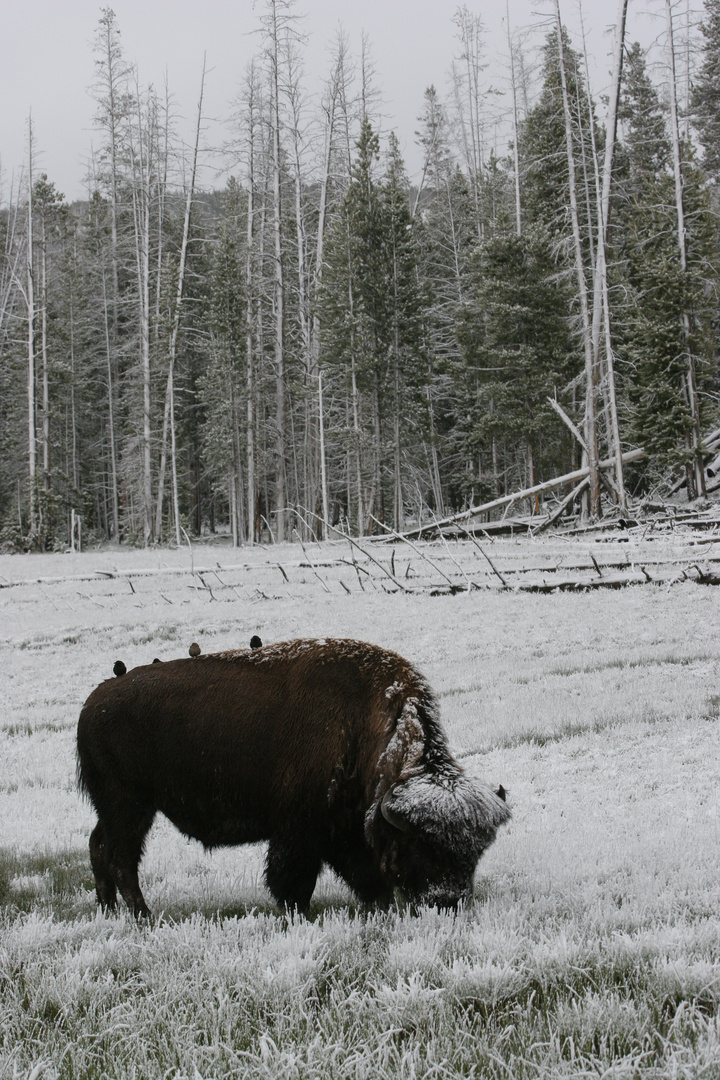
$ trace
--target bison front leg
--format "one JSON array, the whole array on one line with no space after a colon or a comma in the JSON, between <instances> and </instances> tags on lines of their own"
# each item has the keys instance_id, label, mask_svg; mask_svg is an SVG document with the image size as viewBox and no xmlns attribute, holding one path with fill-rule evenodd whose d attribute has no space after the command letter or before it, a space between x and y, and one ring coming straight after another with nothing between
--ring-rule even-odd
<instances>
[{"instance_id":1,"label":"bison front leg","mask_svg":"<svg viewBox=\"0 0 720 1080\"><path fill-rule=\"evenodd\" d=\"M266 858L265 880L268 888L279 905L296 908L301 912L307 911L322 864L321 854L308 845L306 841L294 838L274 838L269 845Z\"/></svg>"}]
</instances>

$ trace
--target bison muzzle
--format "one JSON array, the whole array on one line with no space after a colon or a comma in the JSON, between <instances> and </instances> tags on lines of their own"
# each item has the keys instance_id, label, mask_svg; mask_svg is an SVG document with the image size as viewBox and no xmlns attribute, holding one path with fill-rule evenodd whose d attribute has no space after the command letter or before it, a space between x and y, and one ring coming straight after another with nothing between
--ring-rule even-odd
<instances>
[{"instance_id":1,"label":"bison muzzle","mask_svg":"<svg viewBox=\"0 0 720 1080\"><path fill-rule=\"evenodd\" d=\"M99 816L90 839L90 854L98 899L104 908L115 908L117 889L137 917L150 914L138 882L138 868L149 829L158 811L207 848L267 840L266 883L277 903L306 910L323 864L330 866L364 903L390 903L396 894L411 903L450 906L471 895L476 864L510 814L503 797L482 782L468 778L450 754L433 693L420 673L400 655L357 640L295 640L295 641L142 666L100 684L86 702L79 717L77 740L79 782Z\"/></svg>"}]
</instances>

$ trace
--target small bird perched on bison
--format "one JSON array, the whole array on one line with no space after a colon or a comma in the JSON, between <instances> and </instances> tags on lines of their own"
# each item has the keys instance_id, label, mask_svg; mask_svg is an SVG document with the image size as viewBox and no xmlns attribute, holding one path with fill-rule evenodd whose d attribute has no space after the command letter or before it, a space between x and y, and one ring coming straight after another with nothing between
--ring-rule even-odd
<instances>
[{"instance_id":1,"label":"small bird perched on bison","mask_svg":"<svg viewBox=\"0 0 720 1080\"><path fill-rule=\"evenodd\" d=\"M422 675L405 658L360 640L300 640L143 666L100 684L84 704L77 727L78 778L99 816L89 841L98 902L113 909L118 891L137 917L150 915L137 879L145 838L158 811L206 848L268 841L265 880L276 902L306 911L323 864L338 872L362 902L388 904L396 896L411 903L451 906L471 896L477 861L510 816L502 786L497 790L466 776L449 751L433 693Z\"/></svg>"}]
</instances>

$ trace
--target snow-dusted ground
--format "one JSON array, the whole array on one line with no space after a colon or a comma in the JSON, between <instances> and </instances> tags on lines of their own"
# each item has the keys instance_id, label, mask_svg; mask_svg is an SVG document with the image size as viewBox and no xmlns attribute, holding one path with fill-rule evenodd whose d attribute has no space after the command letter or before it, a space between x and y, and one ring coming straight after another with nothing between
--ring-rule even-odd
<instances>
[{"instance_id":1,"label":"snow-dusted ground","mask_svg":"<svg viewBox=\"0 0 720 1080\"><path fill-rule=\"evenodd\" d=\"M574 872L577 858L556 818L573 821L572 835L582 847L586 830L593 834L593 855L618 861L623 843L631 859L638 843L654 848L671 828L674 849L688 858L701 834L718 842L719 759L712 751L720 705L720 591L692 584L583 595L515 595L474 592L451 597L347 591L336 585L327 593L311 569L295 567L304 554L295 545L269 549L194 549L194 566L245 564L258 568L216 575L219 582L239 580L239 587L219 589L211 574L202 577L215 591L203 589L196 575L155 575L87 582L77 579L99 570L189 568L189 551L103 551L78 555L0 556L0 581L60 577L75 579L0 589L0 846L31 851L84 848L93 817L75 789L74 728L83 700L119 658L130 666L185 655L192 640L206 652L246 646L254 632L267 642L298 636L351 636L373 641L407 655L423 671L440 696L443 719L453 746L470 771L504 784L512 793L516 822L487 859L505 865L520 838L548 825L553 874ZM212 868L203 877L232 877L232 890L257 889L258 853L238 851L209 857L158 822L145 861L145 873L156 879L148 892L151 905L173 904L165 872L172 866L182 883L185 863ZM524 545L507 541L513 554ZM273 563L283 564L289 584ZM528 557L538 559L537 541ZM313 545L313 562L323 553Z\"/></svg>"},{"instance_id":2,"label":"snow-dusted ground","mask_svg":"<svg viewBox=\"0 0 720 1080\"><path fill-rule=\"evenodd\" d=\"M688 582L585 594L535 595L478 591L449 596L361 591L351 564L342 584L319 565L338 549L312 546L310 569L298 548L194 550L195 566L249 564L234 571L79 580L96 570L189 568L188 550L0 557L0 581L74 578L0 588L0 848L19 857L65 853L83 859L94 815L75 790L74 729L82 701L120 658L127 666L184 655L193 640L206 652L247 645L255 632L266 642L299 636L352 636L385 645L411 658L436 689L452 747L470 772L509 789L514 818L478 867L478 902L451 949L452 929L438 916L399 920L387 939L382 966L373 968L373 1001L392 1021L413 1003L427 1011L433 993L512 995L531 968L540 980L621 954L618 971L648 965L690 1009L702 989L712 1030L703 1028L705 1062L720 1063L717 1009L720 983L718 909L720 850L720 590ZM341 939L352 953L359 939L343 911L350 899L347 889L327 875L315 893L326 922L285 928L263 923L247 935L230 925L187 922L146 931L145 965L159 964L171 980L171 938L201 966L212 953L212 976L228 980L232 955L301 998L309 976ZM161 821L154 826L140 874L149 907L175 920L255 904L268 911L260 847L208 854ZM42 915L7 922L6 964L30 956L51 964L59 1001L80 1001L76 970L95 987L138 933L125 918L95 919L93 893L81 889L72 904L76 919L64 929ZM585 1032L592 1010L632 1027L611 987L573 1013L572 994L557 1015L557 1031ZM289 1070L276 1029L263 1075L321 1075L317 1068ZM505 555L535 561L554 551L553 544L506 542ZM9 891L35 889L40 907L49 903L47 877L17 875ZM178 1075L192 1076L193 1040L174 1059ZM41 1042L59 1075L64 1043ZM33 1061L11 1043L3 1061ZM603 1062L617 1053L603 1043L593 1051ZM165 1064L142 1075L170 1075ZM573 552L587 556L588 545L578 542ZM361 1075L341 1068L326 1075Z\"/></svg>"}]
</instances>

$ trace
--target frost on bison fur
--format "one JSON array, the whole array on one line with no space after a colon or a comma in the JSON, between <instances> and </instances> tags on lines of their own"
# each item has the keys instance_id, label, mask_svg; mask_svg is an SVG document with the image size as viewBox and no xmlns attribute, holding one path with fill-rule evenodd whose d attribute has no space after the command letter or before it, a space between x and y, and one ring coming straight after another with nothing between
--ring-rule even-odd
<instances>
[{"instance_id":1,"label":"frost on bison fur","mask_svg":"<svg viewBox=\"0 0 720 1080\"><path fill-rule=\"evenodd\" d=\"M268 840L266 883L277 903L307 909L321 868L326 863L344 879L363 902L389 903L396 894L415 904L453 905L471 895L476 864L510 814L502 796L480 781L467 778L449 752L432 689L413 666L397 654L360 641L342 640L301 640L138 667L100 684L87 700L79 717L77 741L79 781L97 811L98 821L89 842L98 899L105 908L115 907L117 889L137 917L149 914L137 877L146 836L158 811L207 848Z\"/></svg>"}]
</instances>

